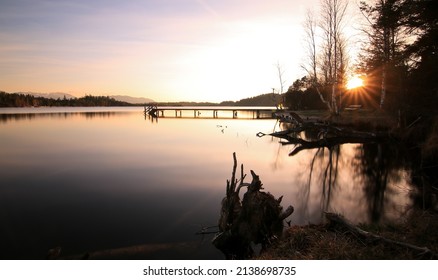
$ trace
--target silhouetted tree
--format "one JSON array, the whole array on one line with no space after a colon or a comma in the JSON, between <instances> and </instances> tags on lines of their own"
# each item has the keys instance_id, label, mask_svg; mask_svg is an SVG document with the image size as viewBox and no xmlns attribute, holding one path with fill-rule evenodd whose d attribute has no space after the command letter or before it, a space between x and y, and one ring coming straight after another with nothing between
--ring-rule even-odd
<instances>
[{"instance_id":1,"label":"silhouetted tree","mask_svg":"<svg viewBox=\"0 0 438 280\"><path fill-rule=\"evenodd\" d=\"M304 110L327 109L326 105L321 100L318 92L316 88L312 86L308 76L305 76L300 79L298 79L290 86L288 90L285 94L285 101L288 108L292 110Z\"/></svg>"},{"instance_id":2,"label":"silhouetted tree","mask_svg":"<svg viewBox=\"0 0 438 280\"><path fill-rule=\"evenodd\" d=\"M384 106L389 84L390 86L399 82L388 76L394 74L403 62L402 57L402 51L405 45L406 31L403 25L403 18L402 5L403 0L376 0L373 6L362 1L360 4L360 8L370 26L363 31L368 35L369 43L366 49L369 56L367 62L368 72L377 72L380 77L380 109Z\"/></svg>"},{"instance_id":3,"label":"silhouetted tree","mask_svg":"<svg viewBox=\"0 0 438 280\"><path fill-rule=\"evenodd\" d=\"M302 102L304 91L306 89L307 83L307 77L302 77L301 79L297 79L289 88L285 95L285 101L288 108L292 110L301 110L303 109Z\"/></svg>"},{"instance_id":4,"label":"silhouetted tree","mask_svg":"<svg viewBox=\"0 0 438 280\"><path fill-rule=\"evenodd\" d=\"M408 59L410 69L409 85L411 93L409 96L408 104L413 104L422 109L424 115L425 111L437 112L438 92L438 19L438 1L431 1L421 0L423 1L406 0L402 7L403 9L404 23L410 36L415 38L415 41L407 46L404 54Z\"/></svg>"}]
</instances>

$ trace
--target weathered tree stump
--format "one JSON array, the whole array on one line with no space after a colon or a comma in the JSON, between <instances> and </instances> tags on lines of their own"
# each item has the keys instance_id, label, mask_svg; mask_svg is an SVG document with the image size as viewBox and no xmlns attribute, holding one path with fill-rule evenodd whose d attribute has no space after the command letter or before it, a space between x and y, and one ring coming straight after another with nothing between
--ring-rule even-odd
<instances>
[{"instance_id":1,"label":"weathered tree stump","mask_svg":"<svg viewBox=\"0 0 438 280\"><path fill-rule=\"evenodd\" d=\"M243 175L243 164L241 167L241 180L235 179L237 164L236 156L233 152L234 163L231 181L227 181L227 187L226 196L222 201L221 215L219 221L219 227L220 233L215 236L213 243L217 248L223 252L228 259L243 259L250 258L253 254L252 244L261 244L264 249L283 233L283 220L293 213L294 209L291 205L284 211L280 204L282 197L277 199L271 194L262 191L262 183L256 173L251 170L252 180L250 184L243 182L245 175ZM241 200L239 196L239 192L241 187L247 187L247 191Z\"/></svg>"}]
</instances>

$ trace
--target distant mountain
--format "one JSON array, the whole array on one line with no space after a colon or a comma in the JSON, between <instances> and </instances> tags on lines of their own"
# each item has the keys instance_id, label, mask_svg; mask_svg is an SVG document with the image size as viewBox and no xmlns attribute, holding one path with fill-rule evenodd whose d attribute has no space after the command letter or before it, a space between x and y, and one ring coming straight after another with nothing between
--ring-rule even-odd
<instances>
[{"instance_id":1,"label":"distant mountain","mask_svg":"<svg viewBox=\"0 0 438 280\"><path fill-rule=\"evenodd\" d=\"M43 93L25 92L18 92L18 94L31 95L37 97L42 97L52 99L64 99L64 97L67 99L74 99L77 97L72 95L71 94L59 92L53 93Z\"/></svg>"},{"instance_id":2,"label":"distant mountain","mask_svg":"<svg viewBox=\"0 0 438 280\"><path fill-rule=\"evenodd\" d=\"M119 95L112 95L114 96L109 96L110 98L114 98L115 100L129 103L134 104L138 104L151 103L155 102L154 100L147 98L139 97L135 97Z\"/></svg>"}]
</instances>

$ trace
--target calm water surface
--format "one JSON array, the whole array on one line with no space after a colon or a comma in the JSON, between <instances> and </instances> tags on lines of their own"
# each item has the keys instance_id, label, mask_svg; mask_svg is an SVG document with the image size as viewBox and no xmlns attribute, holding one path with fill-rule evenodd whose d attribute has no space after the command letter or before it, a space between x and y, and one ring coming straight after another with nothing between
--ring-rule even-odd
<instances>
[{"instance_id":1,"label":"calm water surface","mask_svg":"<svg viewBox=\"0 0 438 280\"><path fill-rule=\"evenodd\" d=\"M280 145L278 139L270 137L255 137L258 132L268 133L280 129L276 120L161 118L153 122L143 117L143 108L28 108L23 109L0 109L0 258L5 259L43 259L50 248L61 246L64 257L109 249L138 247L146 248L140 258L163 259L223 259L222 254L211 245L211 235L195 235L201 228L217 224L221 200L225 194L226 180L230 178L232 169L232 153L236 151L239 164L243 163L247 174L251 168L259 175L266 190L277 197L284 195L283 206L293 205L295 210L290 219L293 224L321 223L323 211L340 212L354 223L381 222L399 219L412 204L414 190L410 182L410 171L382 145L345 145L332 150L306 150L293 157L287 156L293 147Z\"/></svg>"}]
</instances>

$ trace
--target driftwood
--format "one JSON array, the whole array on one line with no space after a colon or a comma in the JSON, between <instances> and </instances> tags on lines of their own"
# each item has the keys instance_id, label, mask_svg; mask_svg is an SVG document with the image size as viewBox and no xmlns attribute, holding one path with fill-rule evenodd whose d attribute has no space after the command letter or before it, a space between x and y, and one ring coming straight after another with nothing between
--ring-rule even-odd
<instances>
[{"instance_id":1,"label":"driftwood","mask_svg":"<svg viewBox=\"0 0 438 280\"><path fill-rule=\"evenodd\" d=\"M377 141L377 137L368 135L362 135L351 133L352 135L335 136L325 137L311 141L302 139L302 138L290 136L289 134L282 134L272 133L271 136L275 136L287 140L287 142L281 142L282 145L297 145L289 154L291 156L298 154L300 151L309 149L322 148L331 148L338 145L344 144L367 143L371 143Z\"/></svg>"},{"instance_id":2,"label":"driftwood","mask_svg":"<svg viewBox=\"0 0 438 280\"><path fill-rule=\"evenodd\" d=\"M253 250L250 244L261 244L262 248L266 248L270 243L281 235L283 230L283 220L293 213L294 209L291 205L284 211L280 204L282 197L275 199L273 195L262 191L262 183L256 173L251 170L252 179L252 183L244 183L243 165L241 165L241 175L240 180L236 179L237 162L235 153L233 153L234 164L231 179L227 181L226 196L222 201L222 206L219 221L219 232L213 240L213 244L224 253L227 258L233 258L244 259L253 256ZM247 187L247 191L241 200L239 196L239 192L242 187Z\"/></svg>"},{"instance_id":3,"label":"driftwood","mask_svg":"<svg viewBox=\"0 0 438 280\"><path fill-rule=\"evenodd\" d=\"M283 145L295 145L294 150L290 152L290 156L296 155L301 151L309 149L322 148L331 148L338 145L350 143L367 143L380 142L389 138L388 133L382 132L369 132L357 131L350 128L337 126L328 122L303 120L299 115L293 112L286 112L279 116L278 116L282 122L290 123L292 127L282 131L266 134L261 132L257 133L258 138L268 135L286 140L279 143ZM314 137L307 137L304 140L301 135L302 132L308 132Z\"/></svg>"},{"instance_id":4,"label":"driftwood","mask_svg":"<svg viewBox=\"0 0 438 280\"><path fill-rule=\"evenodd\" d=\"M343 227L356 236L358 236L363 239L370 241L387 243L387 244L400 246L417 252L421 256L433 258L438 258L438 253L434 252L426 247L419 247L408 243L390 239L369 232L361 229L353 225L342 217L341 215L326 212L325 217L332 223Z\"/></svg>"}]
</instances>

